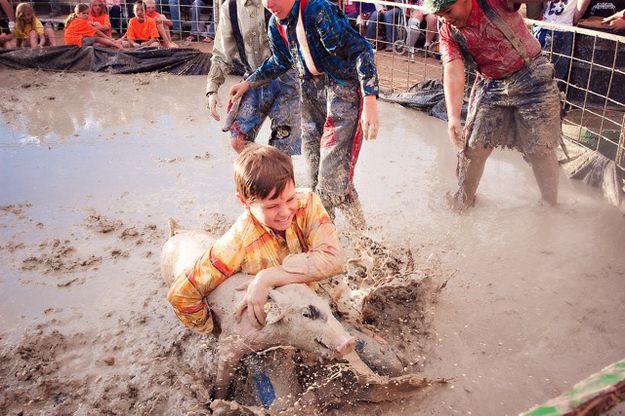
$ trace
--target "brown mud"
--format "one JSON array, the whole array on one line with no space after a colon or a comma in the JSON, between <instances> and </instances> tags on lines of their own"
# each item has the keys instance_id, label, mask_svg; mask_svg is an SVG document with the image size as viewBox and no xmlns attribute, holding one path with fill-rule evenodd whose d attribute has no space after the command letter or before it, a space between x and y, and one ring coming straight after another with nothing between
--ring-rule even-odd
<instances>
[{"instance_id":1,"label":"brown mud","mask_svg":"<svg viewBox=\"0 0 625 416\"><path fill-rule=\"evenodd\" d=\"M199 336L182 329L164 298L167 289L159 277L158 256L167 236L167 218L174 217L186 226L220 235L242 211L234 196L231 167L234 155L218 123L209 120L202 93L204 78L151 74L121 76L4 70L0 79L0 344L0 414L59 414L208 414L216 343L212 335ZM423 394L379 404L345 401L327 409L326 414L452 415L514 415L565 391L580 380L622 357L625 334L622 318L625 314L625 230L623 217L605 203L598 192L562 177L561 206L552 210L536 204L538 193L529 168L514 152L497 152L488 162L476 208L463 216L447 211L444 202L444 192L454 188L455 157L442 122L388 103L380 103L381 133L377 141L364 143L355 178L370 229L370 243L360 248L351 239L341 216L337 222L343 244L350 248L350 299L358 304L367 326L404 357L408 372L450 381ZM306 186L304 160L298 155L294 159L298 184Z\"/></svg>"}]
</instances>

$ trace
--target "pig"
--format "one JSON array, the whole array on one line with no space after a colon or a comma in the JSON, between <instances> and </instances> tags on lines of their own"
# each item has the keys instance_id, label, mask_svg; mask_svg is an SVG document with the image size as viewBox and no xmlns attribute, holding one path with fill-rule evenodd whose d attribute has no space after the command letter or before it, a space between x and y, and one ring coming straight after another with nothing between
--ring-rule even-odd
<instances>
[{"instance_id":1,"label":"pig","mask_svg":"<svg viewBox=\"0 0 625 416\"><path fill-rule=\"evenodd\" d=\"M218 361L214 392L216 398L224 398L234 374L234 369L244 355L253 352L262 351L272 347L289 346L330 359L346 356L353 356L356 340L340 323L333 315L328 303L320 297L306 284L291 284L276 288L269 292L266 325L260 329L255 328L245 313L239 323L235 320L234 311L246 292L240 289L254 277L239 273L227 279L206 297L207 302L210 307L218 334ZM213 238L207 232L179 230L175 221L170 220L170 237L164 246L161 255L161 275L169 286L180 274L191 268L194 263L213 243Z\"/></svg>"}]
</instances>

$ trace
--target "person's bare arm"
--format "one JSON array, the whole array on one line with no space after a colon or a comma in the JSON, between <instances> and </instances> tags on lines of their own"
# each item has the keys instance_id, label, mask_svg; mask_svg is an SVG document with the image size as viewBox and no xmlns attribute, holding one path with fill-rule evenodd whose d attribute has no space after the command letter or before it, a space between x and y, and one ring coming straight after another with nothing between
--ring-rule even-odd
<instances>
[{"instance_id":1,"label":"person's bare arm","mask_svg":"<svg viewBox=\"0 0 625 416\"><path fill-rule=\"evenodd\" d=\"M15 17L13 9L11 3L7 0L0 0L0 6L9 21L15 21Z\"/></svg>"},{"instance_id":2,"label":"person's bare arm","mask_svg":"<svg viewBox=\"0 0 625 416\"><path fill-rule=\"evenodd\" d=\"M456 147L460 148L464 147L464 141L461 123L461 112L464 93L465 80L464 69L464 63L462 59L455 59L444 65L444 85L445 99L448 116L448 134L451 141Z\"/></svg>"},{"instance_id":3,"label":"person's bare arm","mask_svg":"<svg viewBox=\"0 0 625 416\"><path fill-rule=\"evenodd\" d=\"M590 2L590 0L578 0L574 17L573 24L576 25L578 21L579 21L586 11L587 8Z\"/></svg>"}]
</instances>

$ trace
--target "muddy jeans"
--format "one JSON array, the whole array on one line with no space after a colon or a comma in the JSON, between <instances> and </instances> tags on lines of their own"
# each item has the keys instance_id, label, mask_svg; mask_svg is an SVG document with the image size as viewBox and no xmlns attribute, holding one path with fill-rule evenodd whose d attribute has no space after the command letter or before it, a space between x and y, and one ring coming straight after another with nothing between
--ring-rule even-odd
<instances>
[{"instance_id":1,"label":"muddy jeans","mask_svg":"<svg viewBox=\"0 0 625 416\"><path fill-rule=\"evenodd\" d=\"M344 85L340 85L325 74L308 79L301 79L302 101L302 136L303 152L310 170L311 187L319 194L325 207L329 210L346 202L350 203L358 198L353 183L354 170L362 142L359 119L362 108L362 103L358 81L344 81Z\"/></svg>"},{"instance_id":2,"label":"muddy jeans","mask_svg":"<svg viewBox=\"0 0 625 416\"><path fill-rule=\"evenodd\" d=\"M290 155L296 155L301 153L301 120L299 84L296 70L291 70L267 84L247 91L241 100L237 115L230 129L231 136L235 137L243 133L246 141L254 141L266 117L271 118L271 136L269 140L269 145L273 146Z\"/></svg>"},{"instance_id":3,"label":"muddy jeans","mask_svg":"<svg viewBox=\"0 0 625 416\"><path fill-rule=\"evenodd\" d=\"M467 118L467 134L469 148L488 147L493 148L499 146L514 148L526 155L555 149L559 145L561 128L559 89L554 79L554 67L545 56L539 55L527 66L505 79L500 80L482 79L475 87L475 97Z\"/></svg>"}]
</instances>

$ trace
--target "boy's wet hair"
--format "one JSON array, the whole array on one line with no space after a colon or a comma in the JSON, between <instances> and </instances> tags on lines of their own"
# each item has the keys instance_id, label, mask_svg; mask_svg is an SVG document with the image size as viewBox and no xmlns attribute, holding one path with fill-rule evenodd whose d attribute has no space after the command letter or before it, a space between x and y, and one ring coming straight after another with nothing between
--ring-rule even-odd
<instances>
[{"instance_id":1,"label":"boy's wet hair","mask_svg":"<svg viewBox=\"0 0 625 416\"><path fill-rule=\"evenodd\" d=\"M267 198L273 198L281 194L289 182L295 182L292 162L290 156L274 147L254 144L252 143L246 146L234 163L234 178L237 192L245 199L249 201L254 201Z\"/></svg>"}]
</instances>

